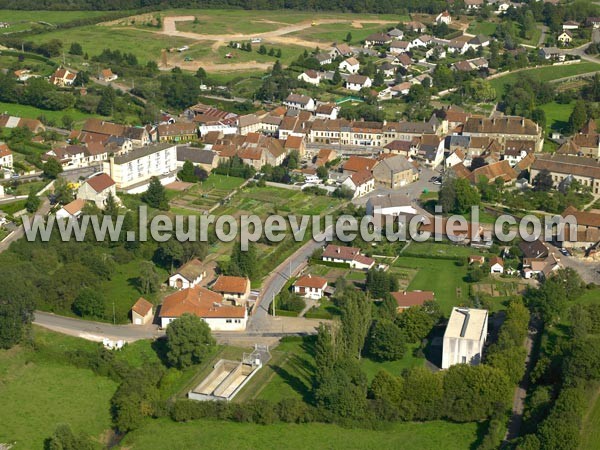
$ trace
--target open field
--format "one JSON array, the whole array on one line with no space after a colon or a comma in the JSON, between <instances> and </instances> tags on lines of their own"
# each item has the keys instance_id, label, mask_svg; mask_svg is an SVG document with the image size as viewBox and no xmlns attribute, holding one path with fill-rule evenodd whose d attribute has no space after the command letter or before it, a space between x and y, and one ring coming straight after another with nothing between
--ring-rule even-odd
<instances>
[{"instance_id":1,"label":"open field","mask_svg":"<svg viewBox=\"0 0 600 450\"><path fill-rule=\"evenodd\" d=\"M191 40L179 37L172 37L164 35L159 36L149 31L134 29L122 29L93 25L70 29L66 32L61 30L31 36L32 42L41 43L54 39L62 40L64 48L68 49L73 42L78 42L82 47L84 52L92 56L100 54L106 48L134 54L143 65L148 61L159 61L162 49L192 44ZM67 64L73 57L65 53Z\"/></svg>"},{"instance_id":2,"label":"open field","mask_svg":"<svg viewBox=\"0 0 600 450\"><path fill-rule=\"evenodd\" d=\"M35 351L27 347L18 346L10 350L0 350L0 396L2 403L0 410L0 443L15 442L14 450L23 449L43 448L44 439L50 436L58 424L65 423L70 424L75 433L83 433L96 439L111 426L109 401L117 386L112 380L96 375L89 369L79 369L67 364L55 361L44 353L44 346L60 349L90 348L97 345L87 341L60 335L34 327L34 339L39 349Z\"/></svg>"},{"instance_id":3,"label":"open field","mask_svg":"<svg viewBox=\"0 0 600 450\"><path fill-rule=\"evenodd\" d=\"M53 111L40 109L32 106L0 102L0 112L20 117L36 119L43 117L47 120L54 122L57 126L62 126L62 118L65 116L70 116L75 122L74 126L77 127L77 126L81 127L86 119L94 117L103 117L99 115L89 114L80 111L73 108L61 111Z\"/></svg>"},{"instance_id":4,"label":"open field","mask_svg":"<svg viewBox=\"0 0 600 450\"><path fill-rule=\"evenodd\" d=\"M176 213L184 209L188 214L191 210L197 213L211 208L216 205L234 190L240 187L244 182L243 178L232 177L228 177L224 175L211 174L206 181L196 184L186 191L169 193L170 199L170 203Z\"/></svg>"},{"instance_id":5,"label":"open field","mask_svg":"<svg viewBox=\"0 0 600 450\"><path fill-rule=\"evenodd\" d=\"M588 73L600 70L600 64L586 61L577 64L554 66L547 66L531 69L519 70L497 78L490 80L490 84L494 87L499 95L503 94L505 85L514 83L520 78L524 76L529 76L538 81L550 81L566 77Z\"/></svg>"},{"instance_id":6,"label":"open field","mask_svg":"<svg viewBox=\"0 0 600 450\"><path fill-rule=\"evenodd\" d=\"M472 21L469 26L467 30L468 33L476 35L482 34L483 35L490 36L496 31L497 23L491 21Z\"/></svg>"},{"instance_id":7,"label":"open field","mask_svg":"<svg viewBox=\"0 0 600 450\"><path fill-rule=\"evenodd\" d=\"M203 420L186 423L175 423L165 419L148 421L144 427L128 435L122 443L123 448L163 449L168 448L173 450L194 448L201 441L203 449L213 449L234 448L242 450L249 449L301 449L312 448L347 449L406 448L425 450L437 450L441 448L448 450L465 450L477 441L478 427L475 423L455 424L440 421L424 423L397 423L378 431L362 429L350 429L328 424L276 424L268 426Z\"/></svg>"},{"instance_id":8,"label":"open field","mask_svg":"<svg viewBox=\"0 0 600 450\"><path fill-rule=\"evenodd\" d=\"M546 129L548 132L553 131L557 131L561 133L565 133L568 132L568 123L569 117L574 107L574 103L564 104L559 104L555 102L552 102L539 106L545 112L547 126Z\"/></svg>"},{"instance_id":9,"label":"open field","mask_svg":"<svg viewBox=\"0 0 600 450\"><path fill-rule=\"evenodd\" d=\"M584 418L583 426L581 436L581 443L579 447L580 450L594 450L600 447L600 392L596 386L593 393L590 393L589 404L589 408Z\"/></svg>"},{"instance_id":10,"label":"open field","mask_svg":"<svg viewBox=\"0 0 600 450\"><path fill-rule=\"evenodd\" d=\"M106 15L107 11L32 11L2 10L0 13L0 21L8 22L10 27L2 31L7 33L35 28L46 27L50 27L53 25L60 24L80 19L86 19Z\"/></svg>"}]
</instances>

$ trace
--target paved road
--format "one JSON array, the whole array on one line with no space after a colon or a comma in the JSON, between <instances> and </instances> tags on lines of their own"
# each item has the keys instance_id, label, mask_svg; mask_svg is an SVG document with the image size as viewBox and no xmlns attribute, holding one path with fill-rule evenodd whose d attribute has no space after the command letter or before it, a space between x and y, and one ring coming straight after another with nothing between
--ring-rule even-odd
<instances>
[{"instance_id":1,"label":"paved road","mask_svg":"<svg viewBox=\"0 0 600 450\"><path fill-rule=\"evenodd\" d=\"M0 253L1 253L8 249L10 244L20 239L24 236L24 229L22 225L21 225L6 238L0 244ZM49 213L51 205L48 198L44 198L44 199L37 213L39 215L45 216Z\"/></svg>"}]
</instances>

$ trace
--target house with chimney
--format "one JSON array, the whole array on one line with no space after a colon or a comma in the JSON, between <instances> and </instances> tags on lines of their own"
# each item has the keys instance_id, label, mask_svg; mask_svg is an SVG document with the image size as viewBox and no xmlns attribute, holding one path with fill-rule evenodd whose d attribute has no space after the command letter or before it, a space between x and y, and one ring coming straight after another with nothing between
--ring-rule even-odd
<instances>
[{"instance_id":1,"label":"house with chimney","mask_svg":"<svg viewBox=\"0 0 600 450\"><path fill-rule=\"evenodd\" d=\"M325 296L325 290L328 284L327 279L309 274L299 278L293 283L292 288L294 293L308 299L318 300Z\"/></svg>"}]
</instances>

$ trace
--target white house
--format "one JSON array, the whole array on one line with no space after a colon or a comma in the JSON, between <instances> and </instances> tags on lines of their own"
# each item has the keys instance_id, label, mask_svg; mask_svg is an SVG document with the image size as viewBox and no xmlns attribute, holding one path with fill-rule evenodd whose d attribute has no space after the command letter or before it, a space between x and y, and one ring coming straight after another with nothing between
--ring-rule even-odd
<instances>
[{"instance_id":1,"label":"white house","mask_svg":"<svg viewBox=\"0 0 600 450\"><path fill-rule=\"evenodd\" d=\"M350 57L343 61L339 64L339 69L340 71L344 71L351 74L357 74L360 68L360 64L359 61L355 58L354 57Z\"/></svg>"},{"instance_id":2,"label":"white house","mask_svg":"<svg viewBox=\"0 0 600 450\"><path fill-rule=\"evenodd\" d=\"M500 14L504 14L509 9L511 5L510 1L506 0L501 0L497 3L496 7L495 14L500 15Z\"/></svg>"},{"instance_id":3,"label":"white house","mask_svg":"<svg viewBox=\"0 0 600 450\"><path fill-rule=\"evenodd\" d=\"M370 171L363 170L353 173L349 176L342 182L342 186L346 187L350 189L354 192L354 198L357 198L367 194L375 189L375 181Z\"/></svg>"},{"instance_id":4,"label":"white house","mask_svg":"<svg viewBox=\"0 0 600 450\"><path fill-rule=\"evenodd\" d=\"M111 193L117 204L121 203L116 194L116 185L110 176L104 173L99 173L101 174L93 175L82 183L77 192L77 198L94 202L99 209L105 209L106 201Z\"/></svg>"},{"instance_id":5,"label":"white house","mask_svg":"<svg viewBox=\"0 0 600 450\"><path fill-rule=\"evenodd\" d=\"M201 282L206 273L203 264L200 260L195 258L191 260L179 268L176 273L175 273L169 277L168 283L170 287L178 289L186 289L194 287Z\"/></svg>"},{"instance_id":6,"label":"white house","mask_svg":"<svg viewBox=\"0 0 600 450\"><path fill-rule=\"evenodd\" d=\"M411 47L411 43L406 41L399 40L397 41L393 41L390 45L390 53L393 54L398 54L405 53L409 51Z\"/></svg>"},{"instance_id":7,"label":"white house","mask_svg":"<svg viewBox=\"0 0 600 450\"><path fill-rule=\"evenodd\" d=\"M452 21L452 19L450 14L447 10L442 12L437 16L435 20L438 25L443 23L449 25Z\"/></svg>"},{"instance_id":8,"label":"white house","mask_svg":"<svg viewBox=\"0 0 600 450\"><path fill-rule=\"evenodd\" d=\"M425 47L430 44L433 40L433 38L429 35L422 35L412 40L414 41L411 42L411 47Z\"/></svg>"},{"instance_id":9,"label":"white house","mask_svg":"<svg viewBox=\"0 0 600 450\"><path fill-rule=\"evenodd\" d=\"M566 45L570 44L573 38L573 35L571 31L567 30L566 30L559 34L559 35L557 39L561 44Z\"/></svg>"},{"instance_id":10,"label":"white house","mask_svg":"<svg viewBox=\"0 0 600 450\"><path fill-rule=\"evenodd\" d=\"M364 88L372 87L372 80L368 76L353 74L347 78L346 83L346 89L352 90L357 92Z\"/></svg>"},{"instance_id":11,"label":"white house","mask_svg":"<svg viewBox=\"0 0 600 450\"><path fill-rule=\"evenodd\" d=\"M314 111L316 107L315 101L310 97L305 95L297 94L292 93L283 101L284 105L291 109L295 109L309 111Z\"/></svg>"},{"instance_id":12,"label":"white house","mask_svg":"<svg viewBox=\"0 0 600 450\"><path fill-rule=\"evenodd\" d=\"M318 276L313 276L309 274L301 277L294 282L293 287L293 292L297 294L306 298L317 300L321 299L324 295L324 291L328 284L326 279Z\"/></svg>"},{"instance_id":13,"label":"white house","mask_svg":"<svg viewBox=\"0 0 600 450\"><path fill-rule=\"evenodd\" d=\"M110 82L114 81L118 79L118 75L114 74L110 68L101 71L98 77L100 81L109 82Z\"/></svg>"},{"instance_id":14,"label":"white house","mask_svg":"<svg viewBox=\"0 0 600 450\"><path fill-rule=\"evenodd\" d=\"M300 80L310 84L318 86L320 84L321 78L320 74L317 71L310 69L304 72L298 76L298 80Z\"/></svg>"},{"instance_id":15,"label":"white house","mask_svg":"<svg viewBox=\"0 0 600 450\"><path fill-rule=\"evenodd\" d=\"M464 1L465 7L469 10L474 10L479 9L483 6L484 2L484 0L466 0Z\"/></svg>"},{"instance_id":16,"label":"white house","mask_svg":"<svg viewBox=\"0 0 600 450\"><path fill-rule=\"evenodd\" d=\"M503 260L499 257L495 256L497 257L494 257L490 258L490 273L495 274L503 274L504 272L504 264Z\"/></svg>"},{"instance_id":17,"label":"white house","mask_svg":"<svg viewBox=\"0 0 600 450\"><path fill-rule=\"evenodd\" d=\"M81 199L77 199L65 205L61 209L56 212L56 218L59 219L72 219L70 218L76 219L82 214L83 208L85 205L85 201Z\"/></svg>"},{"instance_id":18,"label":"white house","mask_svg":"<svg viewBox=\"0 0 600 450\"><path fill-rule=\"evenodd\" d=\"M375 261L372 258L362 255L359 248L341 246L330 244L324 249L322 256L322 260L326 262L344 263L348 264L352 268L366 270L370 269L375 265Z\"/></svg>"},{"instance_id":19,"label":"white house","mask_svg":"<svg viewBox=\"0 0 600 450\"><path fill-rule=\"evenodd\" d=\"M225 303L222 296L205 288L198 286L191 288L183 289L164 298L159 314L160 322L162 328L166 328L170 323L185 314L190 314L195 315L203 319L208 325L212 331L242 331L246 329L248 314L246 307L240 306L236 306Z\"/></svg>"},{"instance_id":20,"label":"white house","mask_svg":"<svg viewBox=\"0 0 600 450\"><path fill-rule=\"evenodd\" d=\"M0 143L0 168L11 168L12 170L13 164L13 156L12 152L5 143Z\"/></svg>"},{"instance_id":21,"label":"white house","mask_svg":"<svg viewBox=\"0 0 600 450\"><path fill-rule=\"evenodd\" d=\"M454 307L451 314L443 339L442 369L446 369L455 364L470 364L475 365L480 363L482 358L484 344L487 338L488 320L488 311L486 310Z\"/></svg>"},{"instance_id":22,"label":"white house","mask_svg":"<svg viewBox=\"0 0 600 450\"><path fill-rule=\"evenodd\" d=\"M562 28L564 30L574 30L579 28L579 23L575 21L567 21L563 23Z\"/></svg>"}]
</instances>

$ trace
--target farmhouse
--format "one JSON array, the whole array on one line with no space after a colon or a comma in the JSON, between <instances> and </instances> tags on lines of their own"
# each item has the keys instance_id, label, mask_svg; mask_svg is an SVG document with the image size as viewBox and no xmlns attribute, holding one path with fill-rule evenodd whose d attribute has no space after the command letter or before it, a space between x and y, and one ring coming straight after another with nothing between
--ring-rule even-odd
<instances>
[{"instance_id":1,"label":"farmhouse","mask_svg":"<svg viewBox=\"0 0 600 450\"><path fill-rule=\"evenodd\" d=\"M105 173L99 173L101 174L93 175L82 183L77 192L77 198L94 202L99 209L105 209L107 198L111 195L117 203L121 203L116 195L116 185L114 180L110 176Z\"/></svg>"},{"instance_id":2,"label":"farmhouse","mask_svg":"<svg viewBox=\"0 0 600 450\"><path fill-rule=\"evenodd\" d=\"M245 306L245 305L250 293L250 280L245 277L229 276L221 275L212 286L211 289L221 295L227 300L231 300L234 305L241 306Z\"/></svg>"},{"instance_id":3,"label":"farmhouse","mask_svg":"<svg viewBox=\"0 0 600 450\"><path fill-rule=\"evenodd\" d=\"M359 248L340 246L329 243L323 252L322 256L322 260L326 262L347 263L351 268L367 270L373 267L375 263L373 259L361 254Z\"/></svg>"},{"instance_id":4,"label":"farmhouse","mask_svg":"<svg viewBox=\"0 0 600 450\"><path fill-rule=\"evenodd\" d=\"M32 133L36 134L45 131L45 127L39 120L35 119L29 119L21 118L16 116L12 116L5 114L0 114L0 128L28 128Z\"/></svg>"},{"instance_id":5,"label":"farmhouse","mask_svg":"<svg viewBox=\"0 0 600 450\"><path fill-rule=\"evenodd\" d=\"M248 317L247 308L225 304L222 296L205 288L196 285L195 287L181 290L166 297L163 301L159 314L161 327L165 328L174 320L185 314L190 314L195 315L201 318L208 324L212 331L243 331L246 327Z\"/></svg>"},{"instance_id":6,"label":"farmhouse","mask_svg":"<svg viewBox=\"0 0 600 450\"><path fill-rule=\"evenodd\" d=\"M152 323L153 317L153 304L148 301L141 296L132 307L131 309L132 325L144 325Z\"/></svg>"},{"instance_id":7,"label":"farmhouse","mask_svg":"<svg viewBox=\"0 0 600 450\"><path fill-rule=\"evenodd\" d=\"M110 68L101 71L98 77L100 81L109 82L110 82L114 81L118 79L118 75L114 74Z\"/></svg>"},{"instance_id":8,"label":"farmhouse","mask_svg":"<svg viewBox=\"0 0 600 450\"><path fill-rule=\"evenodd\" d=\"M327 280L324 278L316 276L313 276L309 274L301 277L293 283L293 292L306 298L317 300L321 299L324 295L324 292L327 287Z\"/></svg>"},{"instance_id":9,"label":"farmhouse","mask_svg":"<svg viewBox=\"0 0 600 450\"><path fill-rule=\"evenodd\" d=\"M428 301L435 301L435 295L433 291L423 291L417 290L415 291L392 292L391 295L397 302L397 308L398 312L402 312L402 311L411 307L419 306L423 306L424 303Z\"/></svg>"},{"instance_id":10,"label":"farmhouse","mask_svg":"<svg viewBox=\"0 0 600 450\"><path fill-rule=\"evenodd\" d=\"M200 283L206 274L203 264L198 258L194 258L179 268L174 274L170 276L168 281L169 287L180 289L186 289L194 287Z\"/></svg>"},{"instance_id":11,"label":"farmhouse","mask_svg":"<svg viewBox=\"0 0 600 450\"><path fill-rule=\"evenodd\" d=\"M451 314L443 339L442 369L446 369L455 364L470 364L475 365L480 363L482 358L484 345L487 337L488 321L488 311L486 310L454 307Z\"/></svg>"}]
</instances>

